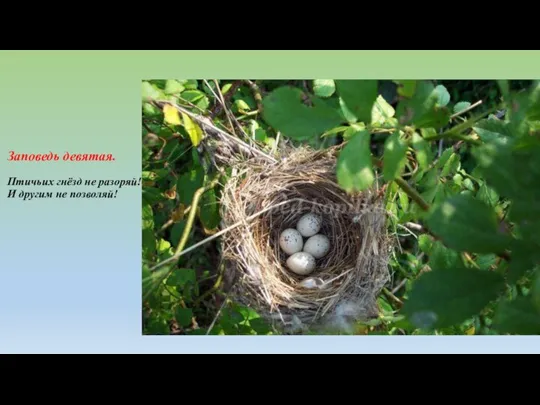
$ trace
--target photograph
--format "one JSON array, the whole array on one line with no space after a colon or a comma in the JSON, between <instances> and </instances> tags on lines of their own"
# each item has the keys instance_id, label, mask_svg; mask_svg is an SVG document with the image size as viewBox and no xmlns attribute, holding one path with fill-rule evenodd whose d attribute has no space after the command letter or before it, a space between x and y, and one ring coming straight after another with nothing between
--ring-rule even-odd
<instances>
[{"instance_id":1,"label":"photograph","mask_svg":"<svg viewBox=\"0 0 540 405\"><path fill-rule=\"evenodd\" d=\"M141 122L142 140L142 244L141 335L391 335L540 335L540 206L540 80L474 80L274 79L150 78L142 80Z\"/></svg>"}]
</instances>

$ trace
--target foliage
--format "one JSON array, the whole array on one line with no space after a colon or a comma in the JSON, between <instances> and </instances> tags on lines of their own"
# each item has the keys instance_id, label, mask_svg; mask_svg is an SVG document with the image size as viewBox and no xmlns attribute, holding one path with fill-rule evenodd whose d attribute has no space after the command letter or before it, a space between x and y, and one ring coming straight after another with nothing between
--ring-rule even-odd
<instances>
[{"instance_id":1,"label":"foliage","mask_svg":"<svg viewBox=\"0 0 540 405\"><path fill-rule=\"evenodd\" d=\"M220 190L211 180L216 176L209 157L199 146L204 134L195 120L175 109L159 108L152 100L170 101L191 112L210 118L214 124L270 153L283 138L293 144L307 143L316 148L342 145L336 173L340 186L349 192L362 191L377 181L386 183L387 208L392 219L389 225L399 234L403 252L394 255L391 265L396 277L379 299L381 317L356 326L356 334L540 334L540 206L536 203L540 198L540 86L539 82L393 81L319 79L311 81L177 80L151 80L142 82L143 158L143 321L145 333L274 334L255 312L231 303L220 293L219 238L181 257L175 264L153 272L151 266L172 256L184 237L188 247L217 232L220 220L219 200ZM192 204L197 189L206 188L197 207ZM189 222L189 213L195 213L193 224Z\"/></svg>"}]
</instances>

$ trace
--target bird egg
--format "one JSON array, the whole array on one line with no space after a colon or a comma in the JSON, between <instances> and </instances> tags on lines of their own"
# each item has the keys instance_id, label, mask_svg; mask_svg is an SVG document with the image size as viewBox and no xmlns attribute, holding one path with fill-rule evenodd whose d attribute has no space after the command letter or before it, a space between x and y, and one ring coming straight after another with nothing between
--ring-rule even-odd
<instances>
[{"instance_id":1,"label":"bird egg","mask_svg":"<svg viewBox=\"0 0 540 405\"><path fill-rule=\"evenodd\" d=\"M296 229L288 228L283 231L280 236L279 243L280 247L286 254L291 255L301 251L303 247L303 239L301 234Z\"/></svg>"}]
</instances>

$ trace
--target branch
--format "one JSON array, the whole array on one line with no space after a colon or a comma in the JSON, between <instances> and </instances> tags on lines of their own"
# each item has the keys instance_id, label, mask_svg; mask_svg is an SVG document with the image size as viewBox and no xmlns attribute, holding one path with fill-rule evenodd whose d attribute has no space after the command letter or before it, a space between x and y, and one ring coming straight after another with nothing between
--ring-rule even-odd
<instances>
[{"instance_id":1,"label":"branch","mask_svg":"<svg viewBox=\"0 0 540 405\"><path fill-rule=\"evenodd\" d=\"M408 184L403 178L399 177L395 179L396 184L414 201L425 211L429 211L430 206L415 189Z\"/></svg>"},{"instance_id":2,"label":"branch","mask_svg":"<svg viewBox=\"0 0 540 405\"><path fill-rule=\"evenodd\" d=\"M262 97L261 91L258 85L254 82L250 80L243 80L250 88L252 92L257 105L257 109L260 114L263 110Z\"/></svg>"},{"instance_id":3,"label":"branch","mask_svg":"<svg viewBox=\"0 0 540 405\"><path fill-rule=\"evenodd\" d=\"M191 207L185 227L179 243L176 249L174 254L169 258L159 263L150 269L151 272L167 264L178 260L186 244L193 225L197 210L196 208L202 195L209 190L215 187L218 182L219 177L215 177L209 184L204 187L199 188L195 193L192 202Z\"/></svg>"},{"instance_id":4,"label":"branch","mask_svg":"<svg viewBox=\"0 0 540 405\"><path fill-rule=\"evenodd\" d=\"M482 100L480 100L476 102L463 110L460 111L450 116L450 119L453 119L472 110L473 109L482 104Z\"/></svg>"},{"instance_id":5,"label":"branch","mask_svg":"<svg viewBox=\"0 0 540 405\"><path fill-rule=\"evenodd\" d=\"M242 148L252 153L260 156L273 163L278 162L275 158L269 155L255 147L250 146L250 145L238 138L233 136L225 131L217 127L206 117L201 116L194 113L172 102L164 100L153 100L152 104L161 109L163 108L163 105L167 104L172 106L180 112L184 113L194 120L200 125L217 133L231 141L238 144Z\"/></svg>"},{"instance_id":6,"label":"branch","mask_svg":"<svg viewBox=\"0 0 540 405\"><path fill-rule=\"evenodd\" d=\"M430 137L423 138L427 141L434 141L442 139L451 139L455 140L464 141L476 145L481 145L482 143L480 140L461 134L461 132L472 127L475 124L497 110L496 108L492 108L474 118L468 120L463 123L459 124L452 128L440 134Z\"/></svg>"}]
</instances>

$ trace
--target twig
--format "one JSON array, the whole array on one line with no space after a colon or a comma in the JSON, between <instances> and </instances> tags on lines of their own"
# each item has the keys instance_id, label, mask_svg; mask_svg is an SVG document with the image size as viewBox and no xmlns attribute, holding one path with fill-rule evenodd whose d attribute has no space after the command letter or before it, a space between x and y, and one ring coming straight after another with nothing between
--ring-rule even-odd
<instances>
[{"instance_id":1,"label":"twig","mask_svg":"<svg viewBox=\"0 0 540 405\"><path fill-rule=\"evenodd\" d=\"M168 263L178 260L186 244L193 225L197 210L196 208L202 195L207 191L211 189L216 185L218 181L218 177L215 177L207 186L199 188L195 193L192 202L191 207L182 236L173 256L159 263L150 269L150 271L154 271L158 268L163 266Z\"/></svg>"},{"instance_id":2,"label":"twig","mask_svg":"<svg viewBox=\"0 0 540 405\"><path fill-rule=\"evenodd\" d=\"M255 101L256 101L257 107L259 113L262 113L263 109L262 100L262 96L261 91L257 84L254 82L250 80L244 80L245 83L249 86L253 93Z\"/></svg>"},{"instance_id":3,"label":"twig","mask_svg":"<svg viewBox=\"0 0 540 405\"><path fill-rule=\"evenodd\" d=\"M453 119L461 115L466 113L473 109L482 104L482 100L479 100L465 109L454 114L450 116L450 119Z\"/></svg>"},{"instance_id":4,"label":"twig","mask_svg":"<svg viewBox=\"0 0 540 405\"><path fill-rule=\"evenodd\" d=\"M144 127L148 132L149 133L154 133L154 131L152 131L144 120L143 119L142 124Z\"/></svg>"},{"instance_id":5,"label":"twig","mask_svg":"<svg viewBox=\"0 0 540 405\"><path fill-rule=\"evenodd\" d=\"M231 86L229 90L225 96L224 94L224 101L227 102L234 94L238 88L242 83L242 80L238 80L231 82ZM220 115L223 110L220 107L221 103L215 103L211 110L210 117L214 118Z\"/></svg>"},{"instance_id":6,"label":"twig","mask_svg":"<svg viewBox=\"0 0 540 405\"><path fill-rule=\"evenodd\" d=\"M227 295L224 300L217 313L209 327L206 333L206 335L209 335L218 319L223 309L227 303L228 301L228 295Z\"/></svg>"},{"instance_id":7,"label":"twig","mask_svg":"<svg viewBox=\"0 0 540 405\"><path fill-rule=\"evenodd\" d=\"M423 138L427 141L436 141L442 139L448 139L461 140L476 145L480 145L483 143L481 141L471 137L461 134L461 132L467 129L472 127L475 123L488 116L496 110L496 108L492 108L477 117L468 120L461 124L459 124L448 130L440 134L430 137Z\"/></svg>"},{"instance_id":8,"label":"twig","mask_svg":"<svg viewBox=\"0 0 540 405\"><path fill-rule=\"evenodd\" d=\"M417 235L413 232L412 231L412 230L407 227L403 225L398 223L397 226L401 228L402 228L407 231L407 234L401 235L399 236L406 236L411 235L416 239L418 239Z\"/></svg>"},{"instance_id":9,"label":"twig","mask_svg":"<svg viewBox=\"0 0 540 405\"><path fill-rule=\"evenodd\" d=\"M393 295L394 294L395 294L407 283L408 279L406 278L405 278L391 291Z\"/></svg>"},{"instance_id":10,"label":"twig","mask_svg":"<svg viewBox=\"0 0 540 405\"><path fill-rule=\"evenodd\" d=\"M278 162L275 158L256 148L251 146L240 139L231 135L225 131L215 126L208 118L195 114L192 112L169 101L161 100L156 100L152 103L160 108L163 108L162 105L167 104L171 105L179 111L184 113L199 123L199 124L216 132L230 140L238 144L242 147L250 152L258 155L273 163Z\"/></svg>"},{"instance_id":11,"label":"twig","mask_svg":"<svg viewBox=\"0 0 540 405\"><path fill-rule=\"evenodd\" d=\"M426 231L422 225L415 223L411 222L407 222L403 225L406 227L417 232L424 233L422 232L426 232Z\"/></svg>"},{"instance_id":12,"label":"twig","mask_svg":"<svg viewBox=\"0 0 540 405\"><path fill-rule=\"evenodd\" d=\"M215 81L214 79L214 85L215 83L218 93L218 94L213 90L207 80L203 80L206 85L212 93L214 96L222 106L224 110L231 129L234 135L236 136L236 132L234 130L234 126L231 118L231 114L228 108L227 107L224 99L216 79Z\"/></svg>"},{"instance_id":13,"label":"twig","mask_svg":"<svg viewBox=\"0 0 540 405\"><path fill-rule=\"evenodd\" d=\"M177 96L178 99L191 107L196 109L202 113L205 113L205 111L201 108L195 104L185 99L180 96Z\"/></svg>"},{"instance_id":14,"label":"twig","mask_svg":"<svg viewBox=\"0 0 540 405\"><path fill-rule=\"evenodd\" d=\"M278 145L280 141L281 132L278 131L276 136L274 145L272 149L272 154L275 154L277 150L278 146Z\"/></svg>"},{"instance_id":15,"label":"twig","mask_svg":"<svg viewBox=\"0 0 540 405\"><path fill-rule=\"evenodd\" d=\"M252 139L251 138L246 132L238 120L230 110L227 106L224 98L220 90L218 85L217 80L214 79L214 83L215 83L221 98L222 99L223 107L225 111L231 126L233 129L233 134L234 132L234 128L233 121L243 134L245 138L249 140L251 143Z\"/></svg>"},{"instance_id":16,"label":"twig","mask_svg":"<svg viewBox=\"0 0 540 405\"><path fill-rule=\"evenodd\" d=\"M430 206L415 189L408 184L405 180L399 177L394 180L398 186L403 189L403 191L425 211L429 211Z\"/></svg>"},{"instance_id":17,"label":"twig","mask_svg":"<svg viewBox=\"0 0 540 405\"><path fill-rule=\"evenodd\" d=\"M218 277L212 287L201 295L194 301L193 306L196 307L205 299L216 292L217 292L221 285L223 281L225 269L224 265L222 264L219 271Z\"/></svg>"},{"instance_id":18,"label":"twig","mask_svg":"<svg viewBox=\"0 0 540 405\"><path fill-rule=\"evenodd\" d=\"M159 232L161 232L165 231L165 230L176 222L174 219L170 219L160 228ZM191 208L191 205L184 210L183 215L187 215L189 212Z\"/></svg>"},{"instance_id":19,"label":"twig","mask_svg":"<svg viewBox=\"0 0 540 405\"><path fill-rule=\"evenodd\" d=\"M385 287L383 290L383 291L385 294L386 295L401 306L403 305L403 302L398 298L390 291Z\"/></svg>"}]
</instances>

